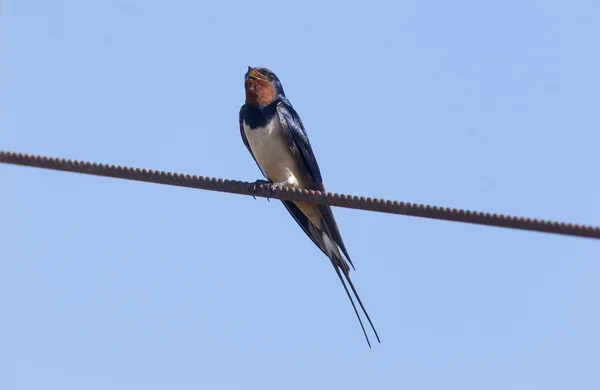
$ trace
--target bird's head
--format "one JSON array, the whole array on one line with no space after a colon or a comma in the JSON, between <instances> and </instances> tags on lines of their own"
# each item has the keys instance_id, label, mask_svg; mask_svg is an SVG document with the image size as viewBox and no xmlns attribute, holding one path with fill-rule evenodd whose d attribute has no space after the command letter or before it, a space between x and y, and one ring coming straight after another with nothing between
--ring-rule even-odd
<instances>
[{"instance_id":1,"label":"bird's head","mask_svg":"<svg viewBox=\"0 0 600 390\"><path fill-rule=\"evenodd\" d=\"M259 106L263 106L272 103L278 96L285 96L281 82L273 72L268 69L260 67L249 67L245 77L246 104Z\"/></svg>"}]
</instances>

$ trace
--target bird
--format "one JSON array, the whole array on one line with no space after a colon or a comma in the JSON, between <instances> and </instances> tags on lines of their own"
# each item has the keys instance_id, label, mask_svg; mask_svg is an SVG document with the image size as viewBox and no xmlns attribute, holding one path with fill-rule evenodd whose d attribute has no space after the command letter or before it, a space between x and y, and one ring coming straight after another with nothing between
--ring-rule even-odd
<instances>
[{"instance_id":1,"label":"bird","mask_svg":"<svg viewBox=\"0 0 600 390\"><path fill-rule=\"evenodd\" d=\"M281 82L274 72L264 67L249 67L245 75L245 103L241 108L239 114L239 125L243 142L254 159L266 180L257 180L250 185L254 194L259 186L265 185L269 191L282 187L287 187L325 191L321 172L302 121L286 96ZM342 238L330 205L319 205L308 202L282 200L283 204L298 224L319 249L329 258L351 303L369 347L371 343L353 297L355 298L369 323L378 342L382 342L362 302L350 277L350 266L354 266Z\"/></svg>"}]
</instances>

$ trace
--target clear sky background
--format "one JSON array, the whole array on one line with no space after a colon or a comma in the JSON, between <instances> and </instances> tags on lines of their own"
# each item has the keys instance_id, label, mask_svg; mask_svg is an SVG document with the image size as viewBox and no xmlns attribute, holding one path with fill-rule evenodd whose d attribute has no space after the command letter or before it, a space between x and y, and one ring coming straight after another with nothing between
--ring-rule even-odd
<instances>
[{"instance_id":1,"label":"clear sky background","mask_svg":"<svg viewBox=\"0 0 600 390\"><path fill-rule=\"evenodd\" d=\"M5 389L369 389L600 389L600 243L589 240L336 208L334 212L358 270L351 275L383 339L369 351L344 292L330 264L277 201L0 164L0 388ZM0 19L0 149L243 180L257 180L261 174L240 139L237 113L244 100L243 77L248 65L268 67L277 73L306 126L329 191L599 225L600 63L600 3L596 1L541 1L261 2L2 0Z\"/></svg>"}]
</instances>

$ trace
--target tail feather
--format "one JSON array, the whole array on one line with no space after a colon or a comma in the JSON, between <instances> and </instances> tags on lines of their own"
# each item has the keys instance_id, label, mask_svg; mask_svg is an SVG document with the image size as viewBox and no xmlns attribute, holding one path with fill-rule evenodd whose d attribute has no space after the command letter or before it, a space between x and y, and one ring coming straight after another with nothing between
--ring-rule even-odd
<instances>
[{"instance_id":1,"label":"tail feather","mask_svg":"<svg viewBox=\"0 0 600 390\"><path fill-rule=\"evenodd\" d=\"M344 274L348 274L350 270L348 263L342 256L339 249L338 245L333 242L326 231L321 231L321 235L324 248L327 255L335 265L339 266L343 270Z\"/></svg>"},{"instance_id":2,"label":"tail feather","mask_svg":"<svg viewBox=\"0 0 600 390\"><path fill-rule=\"evenodd\" d=\"M348 272L345 272L344 275L346 279L346 280L350 286L352 291L371 327L375 335L378 342L381 343L381 341L377 331L369 315L364 306L350 277ZM355 306L353 301L352 303L354 307ZM362 326L362 321L361 324Z\"/></svg>"},{"instance_id":3,"label":"tail feather","mask_svg":"<svg viewBox=\"0 0 600 390\"><path fill-rule=\"evenodd\" d=\"M347 260L352 268L355 269L354 265L349 255L342 238L338 228L337 223L334 217L330 206L326 205L317 205L318 208L325 223L328 234L331 238L342 251Z\"/></svg>"},{"instance_id":4,"label":"tail feather","mask_svg":"<svg viewBox=\"0 0 600 390\"><path fill-rule=\"evenodd\" d=\"M350 265L354 268L342 242L335 237L340 235L337 226L329 227L325 222L322 229L317 228L300 210L292 201L282 201L287 209L304 231L315 244L330 260L337 274L352 305L368 344L371 348L371 344L369 339L361 317L354 299L357 301L361 309L368 321L376 337L378 342L380 342L379 336L369 315L366 310L350 277ZM330 229L334 229L336 233L332 234ZM340 247L345 257L340 253Z\"/></svg>"},{"instance_id":5,"label":"tail feather","mask_svg":"<svg viewBox=\"0 0 600 390\"><path fill-rule=\"evenodd\" d=\"M346 285L346 281L350 286L352 292L369 323L376 337L378 342L380 342L379 336L369 315L364 306L352 281L349 274L349 266L345 259L341 255L338 246L334 244L326 232L322 232L323 241L328 252L328 255L339 277L350 300L359 321L364 334L367 340L367 343L371 346L370 342L364 328L361 317L360 317L353 299ZM340 273L340 269L343 271L344 279Z\"/></svg>"},{"instance_id":6,"label":"tail feather","mask_svg":"<svg viewBox=\"0 0 600 390\"><path fill-rule=\"evenodd\" d=\"M371 344L365 328L356 306L354 302L346 284L343 279L339 268L332 262L332 264L337 274L352 305L354 311L359 322L364 335L370 349L371 348ZM380 337L377 336L378 342ZM378 334L375 332L376 336ZM367 317L368 319L368 314Z\"/></svg>"}]
</instances>

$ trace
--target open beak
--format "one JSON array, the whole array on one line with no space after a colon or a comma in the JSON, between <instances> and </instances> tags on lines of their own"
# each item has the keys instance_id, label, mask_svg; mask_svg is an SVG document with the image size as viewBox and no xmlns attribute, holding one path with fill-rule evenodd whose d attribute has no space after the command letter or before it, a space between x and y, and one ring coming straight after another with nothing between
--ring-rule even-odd
<instances>
[{"instance_id":1,"label":"open beak","mask_svg":"<svg viewBox=\"0 0 600 390\"><path fill-rule=\"evenodd\" d=\"M257 71L256 69L249 66L248 67L248 71L246 76L250 78L254 78L255 79L268 81L268 78L264 75Z\"/></svg>"}]
</instances>

